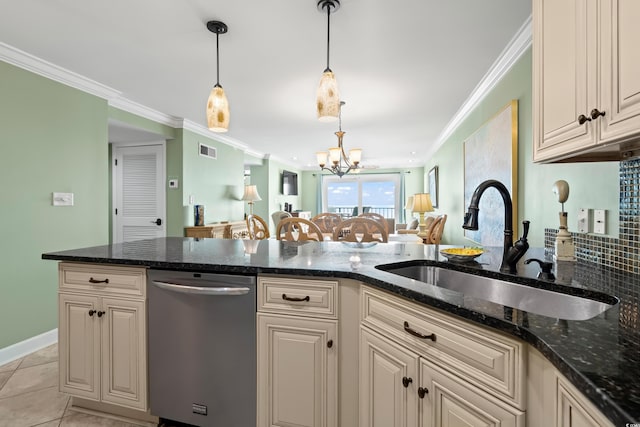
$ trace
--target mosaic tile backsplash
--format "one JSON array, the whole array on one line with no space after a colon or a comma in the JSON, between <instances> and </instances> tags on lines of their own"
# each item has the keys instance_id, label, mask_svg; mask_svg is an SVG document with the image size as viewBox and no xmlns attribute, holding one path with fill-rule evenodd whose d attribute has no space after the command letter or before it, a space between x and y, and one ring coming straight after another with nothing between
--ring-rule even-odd
<instances>
[{"instance_id":1,"label":"mosaic tile backsplash","mask_svg":"<svg viewBox=\"0 0 640 427\"><path fill-rule=\"evenodd\" d=\"M640 159L620 162L620 185L619 234L618 238L571 232L576 250L576 259L585 261L635 274L640 274ZM553 252L555 238L558 230L546 228L545 233L545 249L551 253Z\"/></svg>"}]
</instances>

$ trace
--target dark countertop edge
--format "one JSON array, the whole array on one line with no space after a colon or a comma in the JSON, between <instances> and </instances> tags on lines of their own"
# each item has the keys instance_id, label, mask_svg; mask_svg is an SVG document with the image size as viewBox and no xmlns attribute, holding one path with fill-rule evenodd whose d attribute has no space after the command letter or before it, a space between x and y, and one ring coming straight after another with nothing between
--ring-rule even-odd
<instances>
[{"instance_id":1,"label":"dark countertop edge","mask_svg":"<svg viewBox=\"0 0 640 427\"><path fill-rule=\"evenodd\" d=\"M499 331L523 340L535 348L579 390L616 426L634 422L633 417L624 410L601 389L574 367L536 334L525 327L482 313L464 307L460 307L410 289L377 279L357 271L310 270L297 268L284 268L249 266L245 265L232 266L225 264L182 263L178 262L100 258L53 254L42 254L42 259L71 262L118 265L148 267L169 270L198 270L204 272L240 274L264 274L345 278L355 280L393 293L414 302L445 311L449 314Z\"/></svg>"}]
</instances>

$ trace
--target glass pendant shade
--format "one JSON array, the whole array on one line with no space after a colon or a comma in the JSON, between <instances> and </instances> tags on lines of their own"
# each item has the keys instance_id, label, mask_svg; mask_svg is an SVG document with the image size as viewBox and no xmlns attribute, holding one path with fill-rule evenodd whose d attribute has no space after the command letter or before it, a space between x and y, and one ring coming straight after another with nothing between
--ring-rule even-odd
<instances>
[{"instance_id":1,"label":"glass pendant shade","mask_svg":"<svg viewBox=\"0 0 640 427\"><path fill-rule=\"evenodd\" d=\"M208 128L214 132L227 132L229 125L229 104L223 88L219 85L215 85L211 92L208 99L206 112Z\"/></svg>"},{"instance_id":2,"label":"glass pendant shade","mask_svg":"<svg viewBox=\"0 0 640 427\"><path fill-rule=\"evenodd\" d=\"M332 163L336 164L339 163L341 156L341 150L338 146L334 148L330 148L329 151L329 157Z\"/></svg>"},{"instance_id":3,"label":"glass pendant shade","mask_svg":"<svg viewBox=\"0 0 640 427\"><path fill-rule=\"evenodd\" d=\"M327 152L318 152L316 153L318 165L321 167L323 167L326 165L327 161Z\"/></svg>"},{"instance_id":4,"label":"glass pendant shade","mask_svg":"<svg viewBox=\"0 0 640 427\"><path fill-rule=\"evenodd\" d=\"M317 111L318 119L323 122L331 122L338 119L340 108L340 96L336 79L334 73L327 69L322 75L317 92Z\"/></svg>"},{"instance_id":5,"label":"glass pendant shade","mask_svg":"<svg viewBox=\"0 0 640 427\"><path fill-rule=\"evenodd\" d=\"M360 163L361 159L362 151L361 149L351 149L349 152L349 159L352 164L356 164Z\"/></svg>"}]
</instances>

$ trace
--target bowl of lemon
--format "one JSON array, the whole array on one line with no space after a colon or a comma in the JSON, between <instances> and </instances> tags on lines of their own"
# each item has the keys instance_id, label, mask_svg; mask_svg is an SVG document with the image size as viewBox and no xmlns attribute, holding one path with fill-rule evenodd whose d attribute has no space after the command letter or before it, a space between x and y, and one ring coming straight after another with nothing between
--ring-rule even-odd
<instances>
[{"instance_id":1,"label":"bowl of lemon","mask_svg":"<svg viewBox=\"0 0 640 427\"><path fill-rule=\"evenodd\" d=\"M479 256L484 252L482 248L474 247L468 247L464 248L451 248L439 250L441 254L449 260L447 261L456 262L470 262Z\"/></svg>"}]
</instances>

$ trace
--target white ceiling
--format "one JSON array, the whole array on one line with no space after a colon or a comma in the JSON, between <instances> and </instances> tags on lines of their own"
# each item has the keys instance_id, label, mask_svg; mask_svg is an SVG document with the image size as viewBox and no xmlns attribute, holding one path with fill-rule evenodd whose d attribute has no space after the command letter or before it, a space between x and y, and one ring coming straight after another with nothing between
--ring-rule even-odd
<instances>
[{"instance_id":1,"label":"white ceiling","mask_svg":"<svg viewBox=\"0 0 640 427\"><path fill-rule=\"evenodd\" d=\"M215 80L215 35L204 26L208 20L221 20L229 26L229 33L220 36L220 81L230 101L231 117L228 137L246 144L253 152L270 155L305 169L315 167L315 153L336 145L337 123L319 123L315 113L315 92L326 63L326 15L316 10L315 0L0 0L0 42L118 90L124 98L169 115L205 125L205 103ZM342 0L342 6L331 18L331 67L337 77L342 98L346 103L342 113L345 148L363 148L363 164L390 167L422 165L444 129L531 13L531 0Z\"/></svg>"}]
</instances>

